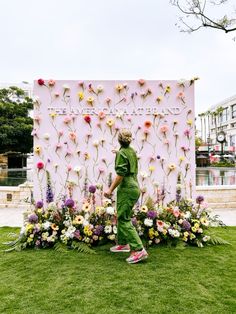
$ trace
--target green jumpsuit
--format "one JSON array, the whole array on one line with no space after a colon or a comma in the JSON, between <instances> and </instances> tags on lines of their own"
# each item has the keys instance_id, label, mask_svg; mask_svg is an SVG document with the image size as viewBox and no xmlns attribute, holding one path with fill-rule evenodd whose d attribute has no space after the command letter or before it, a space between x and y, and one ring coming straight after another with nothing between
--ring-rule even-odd
<instances>
[{"instance_id":1,"label":"green jumpsuit","mask_svg":"<svg viewBox=\"0 0 236 314\"><path fill-rule=\"evenodd\" d=\"M124 245L129 244L131 249L137 251L142 250L143 246L142 242L136 230L131 221L132 210L138 199L140 195L139 185L137 179L138 167L138 163L136 154L133 148L129 147L125 148L121 147L119 151L117 152L115 162L115 170L118 175L124 177L117 189L117 219L118 217L117 235L118 245Z\"/></svg>"}]
</instances>

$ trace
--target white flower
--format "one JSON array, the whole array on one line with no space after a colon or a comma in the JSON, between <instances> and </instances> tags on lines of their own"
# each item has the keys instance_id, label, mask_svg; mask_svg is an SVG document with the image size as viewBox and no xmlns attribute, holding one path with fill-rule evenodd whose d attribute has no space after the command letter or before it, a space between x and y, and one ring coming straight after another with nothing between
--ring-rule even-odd
<instances>
[{"instance_id":1,"label":"white flower","mask_svg":"<svg viewBox=\"0 0 236 314\"><path fill-rule=\"evenodd\" d=\"M112 231L112 226L108 225L106 227L105 225L104 232L107 233L111 233Z\"/></svg>"},{"instance_id":2,"label":"white flower","mask_svg":"<svg viewBox=\"0 0 236 314\"><path fill-rule=\"evenodd\" d=\"M110 206L106 208L106 210L107 214L114 215L115 211L113 207Z\"/></svg>"},{"instance_id":3,"label":"white flower","mask_svg":"<svg viewBox=\"0 0 236 314\"><path fill-rule=\"evenodd\" d=\"M89 221L85 219L84 218L83 225L84 226L85 226L89 225Z\"/></svg>"},{"instance_id":4,"label":"white flower","mask_svg":"<svg viewBox=\"0 0 236 314\"><path fill-rule=\"evenodd\" d=\"M111 199L104 199L103 202L103 206L105 207L112 204L112 203Z\"/></svg>"},{"instance_id":5,"label":"white flower","mask_svg":"<svg viewBox=\"0 0 236 314\"><path fill-rule=\"evenodd\" d=\"M73 226L70 226L65 233L65 236L68 238L73 238L74 234L74 233L76 230L77 229Z\"/></svg>"},{"instance_id":6,"label":"white flower","mask_svg":"<svg viewBox=\"0 0 236 314\"><path fill-rule=\"evenodd\" d=\"M22 226L20 231L20 235L23 235L25 233L26 229L24 226Z\"/></svg>"},{"instance_id":7,"label":"white flower","mask_svg":"<svg viewBox=\"0 0 236 314\"><path fill-rule=\"evenodd\" d=\"M210 236L206 236L208 235L204 236L202 240L205 242L209 241L210 240Z\"/></svg>"},{"instance_id":8,"label":"white flower","mask_svg":"<svg viewBox=\"0 0 236 314\"><path fill-rule=\"evenodd\" d=\"M199 233L203 233L203 229L201 228L200 228L196 231Z\"/></svg>"},{"instance_id":9,"label":"white flower","mask_svg":"<svg viewBox=\"0 0 236 314\"><path fill-rule=\"evenodd\" d=\"M67 84L65 84L62 86L65 91L68 90L66 91L70 90L70 86Z\"/></svg>"},{"instance_id":10,"label":"white flower","mask_svg":"<svg viewBox=\"0 0 236 314\"><path fill-rule=\"evenodd\" d=\"M75 166L73 170L74 170L78 175L81 170L81 166Z\"/></svg>"},{"instance_id":11,"label":"white flower","mask_svg":"<svg viewBox=\"0 0 236 314\"><path fill-rule=\"evenodd\" d=\"M44 132L43 137L45 140L49 140L50 138L50 134L49 133L45 133Z\"/></svg>"},{"instance_id":12,"label":"white flower","mask_svg":"<svg viewBox=\"0 0 236 314\"><path fill-rule=\"evenodd\" d=\"M191 213L192 212L188 211L184 214L184 218L186 219L189 219L191 217Z\"/></svg>"},{"instance_id":13,"label":"white flower","mask_svg":"<svg viewBox=\"0 0 236 314\"><path fill-rule=\"evenodd\" d=\"M71 224L72 223L68 220L66 220L63 222L66 227L69 227Z\"/></svg>"},{"instance_id":14,"label":"white flower","mask_svg":"<svg viewBox=\"0 0 236 314\"><path fill-rule=\"evenodd\" d=\"M90 213L86 213L84 216L85 219L88 220L89 220L90 215L88 214Z\"/></svg>"},{"instance_id":15,"label":"white flower","mask_svg":"<svg viewBox=\"0 0 236 314\"><path fill-rule=\"evenodd\" d=\"M47 221L45 221L42 225L43 229L48 230L50 227L51 226L51 222Z\"/></svg>"},{"instance_id":16,"label":"white flower","mask_svg":"<svg viewBox=\"0 0 236 314\"><path fill-rule=\"evenodd\" d=\"M180 232L177 230L172 229L168 229L169 234L170 234L172 237L177 238L180 236Z\"/></svg>"},{"instance_id":17,"label":"white flower","mask_svg":"<svg viewBox=\"0 0 236 314\"><path fill-rule=\"evenodd\" d=\"M57 210L57 206L55 202L50 202L48 205L47 210L49 211L53 211Z\"/></svg>"},{"instance_id":18,"label":"white flower","mask_svg":"<svg viewBox=\"0 0 236 314\"><path fill-rule=\"evenodd\" d=\"M149 227L153 226L153 220L148 218L147 217L144 221L144 225L148 226Z\"/></svg>"},{"instance_id":19,"label":"white flower","mask_svg":"<svg viewBox=\"0 0 236 314\"><path fill-rule=\"evenodd\" d=\"M100 92L102 92L104 88L103 87L102 85L98 85L97 87L97 91Z\"/></svg>"},{"instance_id":20,"label":"white flower","mask_svg":"<svg viewBox=\"0 0 236 314\"><path fill-rule=\"evenodd\" d=\"M141 171L140 174L140 176L144 179L148 177L148 173L145 171Z\"/></svg>"},{"instance_id":21,"label":"white flower","mask_svg":"<svg viewBox=\"0 0 236 314\"><path fill-rule=\"evenodd\" d=\"M184 223L183 222L183 219L179 219L178 222L180 224Z\"/></svg>"},{"instance_id":22,"label":"white flower","mask_svg":"<svg viewBox=\"0 0 236 314\"><path fill-rule=\"evenodd\" d=\"M94 140L93 142L93 146L96 147L100 146L99 145L99 140Z\"/></svg>"},{"instance_id":23,"label":"white flower","mask_svg":"<svg viewBox=\"0 0 236 314\"><path fill-rule=\"evenodd\" d=\"M115 226L113 226L113 233L116 234L117 234L117 227Z\"/></svg>"},{"instance_id":24,"label":"white flower","mask_svg":"<svg viewBox=\"0 0 236 314\"><path fill-rule=\"evenodd\" d=\"M123 111L119 111L118 113L117 111L116 118L118 118L122 119L122 118L124 114L124 112Z\"/></svg>"}]
</instances>

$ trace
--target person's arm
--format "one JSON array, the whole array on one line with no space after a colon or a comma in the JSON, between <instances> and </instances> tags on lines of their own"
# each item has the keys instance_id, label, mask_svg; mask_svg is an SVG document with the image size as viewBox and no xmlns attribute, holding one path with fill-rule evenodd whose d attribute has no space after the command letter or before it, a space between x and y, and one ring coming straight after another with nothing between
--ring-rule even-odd
<instances>
[{"instance_id":1,"label":"person's arm","mask_svg":"<svg viewBox=\"0 0 236 314\"><path fill-rule=\"evenodd\" d=\"M122 182L123 178L123 176L117 175L113 182L112 183L108 191L104 192L104 196L109 198L110 197L112 193L118 185Z\"/></svg>"}]
</instances>

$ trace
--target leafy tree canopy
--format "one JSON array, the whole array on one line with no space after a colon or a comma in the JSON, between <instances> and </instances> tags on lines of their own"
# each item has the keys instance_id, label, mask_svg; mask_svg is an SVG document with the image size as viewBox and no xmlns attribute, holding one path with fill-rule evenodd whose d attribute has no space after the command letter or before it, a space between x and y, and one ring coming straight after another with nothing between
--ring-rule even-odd
<instances>
[{"instance_id":1,"label":"leafy tree canopy","mask_svg":"<svg viewBox=\"0 0 236 314\"><path fill-rule=\"evenodd\" d=\"M31 135L33 122L32 118L29 117L29 111L33 109L33 100L25 95L24 90L14 86L12 87L0 89L0 153L8 152L10 151L26 153L31 152L33 144L33 140Z\"/></svg>"}]
</instances>

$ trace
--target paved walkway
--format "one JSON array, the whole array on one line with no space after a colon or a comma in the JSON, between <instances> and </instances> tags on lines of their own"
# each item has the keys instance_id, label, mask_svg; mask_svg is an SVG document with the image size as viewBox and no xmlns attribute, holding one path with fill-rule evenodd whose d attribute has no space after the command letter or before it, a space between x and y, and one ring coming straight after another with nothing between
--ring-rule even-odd
<instances>
[{"instance_id":1,"label":"paved walkway","mask_svg":"<svg viewBox=\"0 0 236 314\"><path fill-rule=\"evenodd\" d=\"M23 212L26 210L24 209L4 208L0 208L0 227L5 226L17 227L21 227L23 224ZM217 214L226 225L231 226L236 226L236 208L234 209L224 209L215 210L212 214Z\"/></svg>"}]
</instances>

